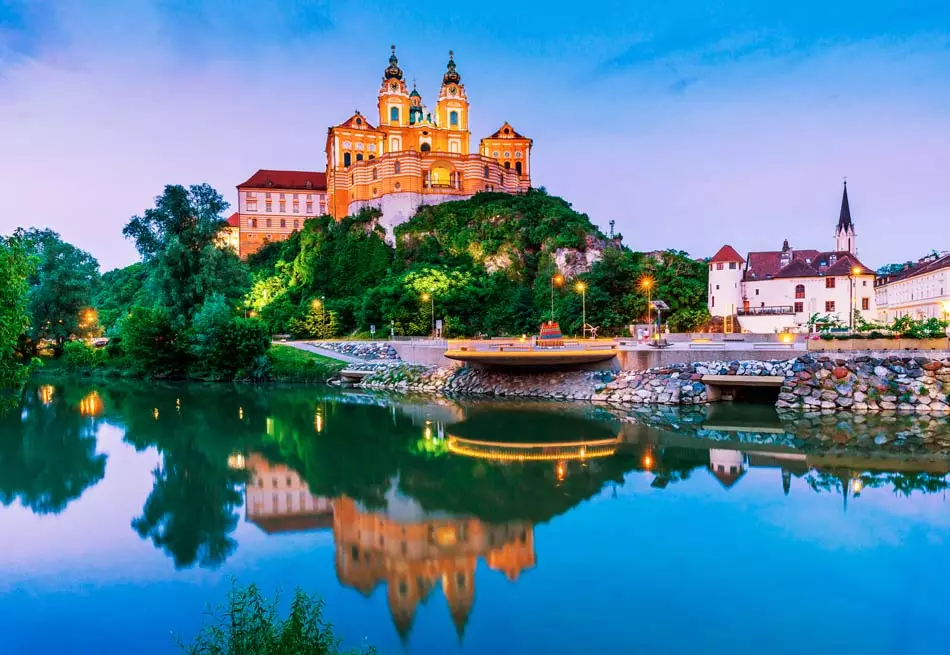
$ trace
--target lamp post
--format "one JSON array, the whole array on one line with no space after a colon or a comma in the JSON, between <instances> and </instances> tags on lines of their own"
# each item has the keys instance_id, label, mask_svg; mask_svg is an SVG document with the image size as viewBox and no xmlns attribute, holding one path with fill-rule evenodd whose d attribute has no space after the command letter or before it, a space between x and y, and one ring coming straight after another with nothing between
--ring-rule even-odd
<instances>
[{"instance_id":1,"label":"lamp post","mask_svg":"<svg viewBox=\"0 0 950 655\"><path fill-rule=\"evenodd\" d=\"M653 330L652 327L651 306L652 302L652 291L653 281L651 277L646 277L641 280L640 286L647 291L648 297L648 321L649 329L648 338L651 338Z\"/></svg>"},{"instance_id":2,"label":"lamp post","mask_svg":"<svg viewBox=\"0 0 950 655\"><path fill-rule=\"evenodd\" d=\"M434 295L431 293L424 293L421 300L430 302L431 326L431 335L434 336L435 334L434 302Z\"/></svg>"},{"instance_id":3,"label":"lamp post","mask_svg":"<svg viewBox=\"0 0 950 655\"><path fill-rule=\"evenodd\" d=\"M564 281L564 277L559 273L557 273L552 276L551 281L551 322L554 322L555 318L554 303L554 291L555 285L560 286Z\"/></svg>"},{"instance_id":4,"label":"lamp post","mask_svg":"<svg viewBox=\"0 0 950 655\"><path fill-rule=\"evenodd\" d=\"M586 311L586 290L587 286L583 281L578 281L575 286L576 290L580 292L582 296L582 338L586 338L587 334Z\"/></svg>"},{"instance_id":5,"label":"lamp post","mask_svg":"<svg viewBox=\"0 0 950 655\"><path fill-rule=\"evenodd\" d=\"M862 271L861 267L855 266L850 269L850 273L849 277L850 281L850 294L849 298L850 318L849 323L850 331L853 335L854 329L854 318L855 310L854 303L855 283L854 276L859 275Z\"/></svg>"}]
</instances>

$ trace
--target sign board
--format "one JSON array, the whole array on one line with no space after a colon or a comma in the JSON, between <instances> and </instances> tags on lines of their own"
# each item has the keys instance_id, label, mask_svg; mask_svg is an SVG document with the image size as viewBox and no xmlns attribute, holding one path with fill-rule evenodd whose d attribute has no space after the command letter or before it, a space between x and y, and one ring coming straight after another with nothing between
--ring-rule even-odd
<instances>
[{"instance_id":1,"label":"sign board","mask_svg":"<svg viewBox=\"0 0 950 655\"><path fill-rule=\"evenodd\" d=\"M370 331L371 335L375 335L376 331L376 329L375 325L371 324L370 327Z\"/></svg>"}]
</instances>

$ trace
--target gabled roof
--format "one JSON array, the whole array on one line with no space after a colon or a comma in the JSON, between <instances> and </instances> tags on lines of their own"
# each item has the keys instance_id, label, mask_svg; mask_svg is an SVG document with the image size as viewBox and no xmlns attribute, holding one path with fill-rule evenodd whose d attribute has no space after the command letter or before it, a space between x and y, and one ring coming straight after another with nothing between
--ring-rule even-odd
<instances>
[{"instance_id":1,"label":"gabled roof","mask_svg":"<svg viewBox=\"0 0 950 655\"><path fill-rule=\"evenodd\" d=\"M231 227L240 227L240 216L238 212L234 212L226 221L226 224Z\"/></svg>"},{"instance_id":2,"label":"gabled roof","mask_svg":"<svg viewBox=\"0 0 950 655\"><path fill-rule=\"evenodd\" d=\"M725 262L735 262L744 263L745 261L731 245L725 245L709 260L710 263Z\"/></svg>"},{"instance_id":3,"label":"gabled roof","mask_svg":"<svg viewBox=\"0 0 950 655\"><path fill-rule=\"evenodd\" d=\"M362 130L376 131L376 128L361 114L359 112L355 112L352 116L335 127Z\"/></svg>"},{"instance_id":4,"label":"gabled roof","mask_svg":"<svg viewBox=\"0 0 950 655\"><path fill-rule=\"evenodd\" d=\"M836 276L841 277L852 275L852 269L856 267L861 269L862 273L873 275L874 271L860 262L855 255L847 251L818 253L810 262L795 259L772 277L779 278Z\"/></svg>"},{"instance_id":5,"label":"gabled roof","mask_svg":"<svg viewBox=\"0 0 950 655\"><path fill-rule=\"evenodd\" d=\"M237 189L248 188L267 188L301 190L327 190L326 176L325 172L288 171L261 169L243 183L238 185Z\"/></svg>"},{"instance_id":6,"label":"gabled roof","mask_svg":"<svg viewBox=\"0 0 950 655\"><path fill-rule=\"evenodd\" d=\"M946 268L950 268L950 252L929 261L919 261L915 264L909 266L900 272L884 277L883 284L887 284L914 277L938 271Z\"/></svg>"},{"instance_id":7,"label":"gabled roof","mask_svg":"<svg viewBox=\"0 0 950 655\"><path fill-rule=\"evenodd\" d=\"M488 138L499 138L503 139L510 138L527 138L517 132L507 121L495 132ZM508 132L504 132L507 128Z\"/></svg>"},{"instance_id":8,"label":"gabled roof","mask_svg":"<svg viewBox=\"0 0 950 655\"><path fill-rule=\"evenodd\" d=\"M748 253L748 264L743 278L748 281L771 279L782 269L782 251L761 251ZM801 261L807 264L814 260L820 253L816 250L799 250L792 252L792 261Z\"/></svg>"},{"instance_id":9,"label":"gabled roof","mask_svg":"<svg viewBox=\"0 0 950 655\"><path fill-rule=\"evenodd\" d=\"M717 478L724 488L728 489L735 485L738 480L745 475L745 470L740 467L734 467L734 470L728 470L719 471L710 465L709 469L713 476Z\"/></svg>"}]
</instances>

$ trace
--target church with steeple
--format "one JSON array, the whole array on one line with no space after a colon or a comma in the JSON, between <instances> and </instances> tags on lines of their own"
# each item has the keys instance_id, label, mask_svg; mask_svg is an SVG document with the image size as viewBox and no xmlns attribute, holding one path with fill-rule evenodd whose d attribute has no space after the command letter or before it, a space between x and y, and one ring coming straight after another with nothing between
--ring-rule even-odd
<instances>
[{"instance_id":1,"label":"church with steeple","mask_svg":"<svg viewBox=\"0 0 950 655\"><path fill-rule=\"evenodd\" d=\"M382 210L381 223L391 240L393 228L410 218L419 206L468 198L481 191L520 193L530 189L530 160L532 140L520 134L507 121L491 136L481 139L477 151L472 152L469 125L469 99L451 50L434 107L427 106L414 81L409 88L393 45L388 63L383 72L377 95L377 113L372 117L356 111L342 123L329 128L326 143L326 177L329 214L338 219L369 207Z\"/></svg>"},{"instance_id":2,"label":"church with steeple","mask_svg":"<svg viewBox=\"0 0 950 655\"><path fill-rule=\"evenodd\" d=\"M736 331L763 333L806 330L810 318L816 315L835 319L847 326L857 317L871 321L877 318L874 288L875 271L862 263L857 256L856 232L845 182L843 190L833 250L794 249L785 238L781 250L748 252L744 258L731 245L725 245L708 261L709 271L708 308L712 317L720 317Z\"/></svg>"}]
</instances>

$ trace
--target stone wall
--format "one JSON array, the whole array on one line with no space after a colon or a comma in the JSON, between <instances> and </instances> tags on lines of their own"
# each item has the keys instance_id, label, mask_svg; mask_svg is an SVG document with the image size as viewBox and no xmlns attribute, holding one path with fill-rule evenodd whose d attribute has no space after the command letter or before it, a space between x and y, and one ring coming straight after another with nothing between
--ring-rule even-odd
<instances>
[{"instance_id":1,"label":"stone wall","mask_svg":"<svg viewBox=\"0 0 950 655\"><path fill-rule=\"evenodd\" d=\"M710 401L709 389L702 379L704 375L771 376L783 377L776 408L824 412L840 410L950 413L950 359L941 360L924 357L855 357L847 360L806 355L790 360L693 362L640 371L581 371L520 374L468 368L451 369L406 365L389 368L365 379L363 385L370 388L443 393L462 393L585 400L621 405L662 405L685 406L706 404Z\"/></svg>"}]
</instances>

